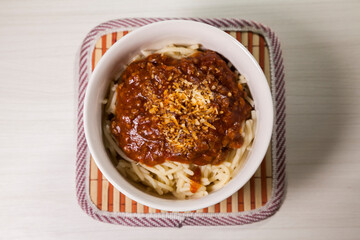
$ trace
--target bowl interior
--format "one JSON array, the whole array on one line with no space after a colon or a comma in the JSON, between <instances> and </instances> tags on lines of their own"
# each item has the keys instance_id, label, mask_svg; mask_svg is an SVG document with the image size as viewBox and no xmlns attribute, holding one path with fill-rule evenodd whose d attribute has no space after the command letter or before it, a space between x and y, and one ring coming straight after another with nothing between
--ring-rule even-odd
<instances>
[{"instance_id":1,"label":"bowl interior","mask_svg":"<svg viewBox=\"0 0 360 240\"><path fill-rule=\"evenodd\" d=\"M217 203L230 196L245 184L255 172L264 157L271 138L273 119L273 106L269 86L263 73L256 61L246 48L230 35L216 28L203 23L181 20L171 20L148 25L132 32L123 37L108 50L98 63L89 81L86 94L84 112L85 133L90 152L99 168L107 179L120 191L137 202L154 208L171 211L185 211L203 208ZM197 199L179 200L167 199L151 195L135 187L117 171L106 153L102 138L101 120L102 116L102 101L105 97L110 81L114 80L129 62L144 49L157 49L171 43L178 44L201 44L203 48L214 50L222 55L230 61L241 74L245 76L248 81L248 85L254 100L257 117L255 135L252 150L242 168L234 178L222 188L204 197Z\"/></svg>"}]
</instances>

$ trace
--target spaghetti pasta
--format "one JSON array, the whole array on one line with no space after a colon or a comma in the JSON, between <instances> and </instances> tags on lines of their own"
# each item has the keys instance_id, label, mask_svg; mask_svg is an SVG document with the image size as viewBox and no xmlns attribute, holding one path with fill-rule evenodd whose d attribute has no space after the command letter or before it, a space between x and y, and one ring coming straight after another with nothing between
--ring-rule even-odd
<instances>
[{"instance_id":1,"label":"spaghetti pasta","mask_svg":"<svg viewBox=\"0 0 360 240\"><path fill-rule=\"evenodd\" d=\"M251 110L250 118L243 121L239 130L243 139L241 147L227 152L224 160L217 164L205 164L187 163L167 160L158 164L151 166L144 163L130 159L119 146L116 139L111 132L111 123L110 118L116 114L117 94L118 83L113 82L110 84L108 97L104 101L104 117L103 126L104 142L109 154L116 163L116 167L123 176L147 186L150 191L155 191L158 195L171 194L178 199L199 198L207 195L211 192L220 189L234 177L238 173L245 161L251 149L256 123L256 117L255 110ZM142 51L142 55L136 57L137 60L147 57L154 53L166 55L172 58L179 59L186 58L200 51L200 45L181 46L170 45L159 50L150 50ZM211 86L208 89L193 88L191 92L194 105L199 103L205 106L203 114L207 114L209 116L218 114L218 110L207 105L211 101L204 97L204 93L211 91ZM163 129L163 131L169 135L168 140L179 144L179 138L183 136L192 136L196 140L197 136L192 133L188 128L180 127L179 131ZM207 127L210 129L215 128L210 122L210 120L196 119L193 124ZM238 80L239 88L243 89L247 89L246 78L238 73ZM152 106L149 110L158 111L163 103L157 104L153 101ZM250 96L245 95L244 99L254 108L254 103ZM192 84L183 79L184 87L190 86ZM188 146L192 142L185 142L181 147ZM185 91L179 90L175 90L179 94L184 94ZM192 180L196 178L200 179L198 181ZM196 176L198 172L200 172L200 176ZM200 171L195 171L197 167Z\"/></svg>"}]
</instances>

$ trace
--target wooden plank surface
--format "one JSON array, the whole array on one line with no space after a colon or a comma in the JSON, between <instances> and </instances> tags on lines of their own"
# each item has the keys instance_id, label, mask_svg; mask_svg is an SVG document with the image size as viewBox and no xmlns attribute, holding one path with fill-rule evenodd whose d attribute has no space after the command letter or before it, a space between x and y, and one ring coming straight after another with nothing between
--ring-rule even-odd
<instances>
[{"instance_id":1,"label":"wooden plank surface","mask_svg":"<svg viewBox=\"0 0 360 240\"><path fill-rule=\"evenodd\" d=\"M2 0L0 4L0 84L0 157L1 161L0 176L0 239L113 239L117 238L132 239L196 239L350 239L357 239L360 234L359 176L360 136L360 70L359 66L360 58L360 2L355 0L342 1L328 0L278 1L218 0L196 1L189 0L177 1L86 1ZM157 17L238 17L261 22L274 30L281 40L286 74L287 118L287 170L288 180L287 197L280 211L266 221L245 226L223 227L187 227L179 229L130 228L101 223L90 218L80 208L75 197L75 107L74 70L75 54L87 32L100 23L110 19L140 16Z\"/></svg>"}]
</instances>

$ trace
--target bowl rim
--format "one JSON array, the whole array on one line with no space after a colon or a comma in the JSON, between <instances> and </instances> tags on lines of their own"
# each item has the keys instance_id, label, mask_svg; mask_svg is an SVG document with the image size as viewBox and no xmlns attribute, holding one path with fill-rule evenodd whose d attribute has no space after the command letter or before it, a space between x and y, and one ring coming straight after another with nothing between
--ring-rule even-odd
<instances>
[{"instance_id":1,"label":"bowl rim","mask_svg":"<svg viewBox=\"0 0 360 240\"><path fill-rule=\"evenodd\" d=\"M272 134L274 118L273 105L270 88L268 84L265 76L259 65L251 53L239 42L231 36L220 29L207 24L188 20L167 20L143 26L129 33L116 42L101 58L90 77L85 95L84 106L84 124L85 136L89 150L90 151L97 166L108 181L116 188L125 195L141 204L154 208L169 211L189 211L204 208L215 204L229 197L241 188L251 177L260 165L269 145ZM107 156L106 163L98 153L97 148L97 142L92 138L91 119L89 119L89 112L91 107L90 102L94 92L95 82L100 76L98 76L101 68L106 62L109 56L114 53L116 48L133 37L153 28L168 26L173 28L178 24L183 24L203 28L210 32L221 35L223 38L232 43L246 55L253 64L259 74L261 81L265 82L266 93L263 97L267 99L268 104L267 119L268 121L266 131L261 133L262 142L267 146L257 150L262 157L259 157L253 167L242 173L242 179L247 179L237 184L234 183L230 185L233 181L228 182L225 186L215 192L203 197L196 199L176 200L178 199L165 199L153 196L136 188L117 172L120 177L112 177L109 168L109 161L112 165L110 158ZM222 194L216 194L216 192L222 192ZM246 157L248 161L250 156ZM115 166L112 166L116 172ZM238 177L239 173L234 178ZM211 194L213 197L209 198Z\"/></svg>"}]
</instances>

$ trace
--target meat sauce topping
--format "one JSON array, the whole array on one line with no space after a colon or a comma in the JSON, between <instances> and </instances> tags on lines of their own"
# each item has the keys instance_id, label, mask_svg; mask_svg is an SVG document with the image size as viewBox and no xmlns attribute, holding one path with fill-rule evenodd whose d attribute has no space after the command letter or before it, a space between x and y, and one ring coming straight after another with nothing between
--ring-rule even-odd
<instances>
[{"instance_id":1,"label":"meat sauce topping","mask_svg":"<svg viewBox=\"0 0 360 240\"><path fill-rule=\"evenodd\" d=\"M114 116L111 123L111 132L126 155L132 159L150 166L162 163L167 160L199 165L212 164L216 165L224 161L226 156L231 149L240 148L244 142L241 133L241 126L243 121L249 118L252 108L244 99L246 93L238 82L238 75L231 70L223 59L215 52L207 50L198 52L187 58L177 59L165 55L153 54L143 59L132 62L121 75L117 89L117 102Z\"/></svg>"}]
</instances>

